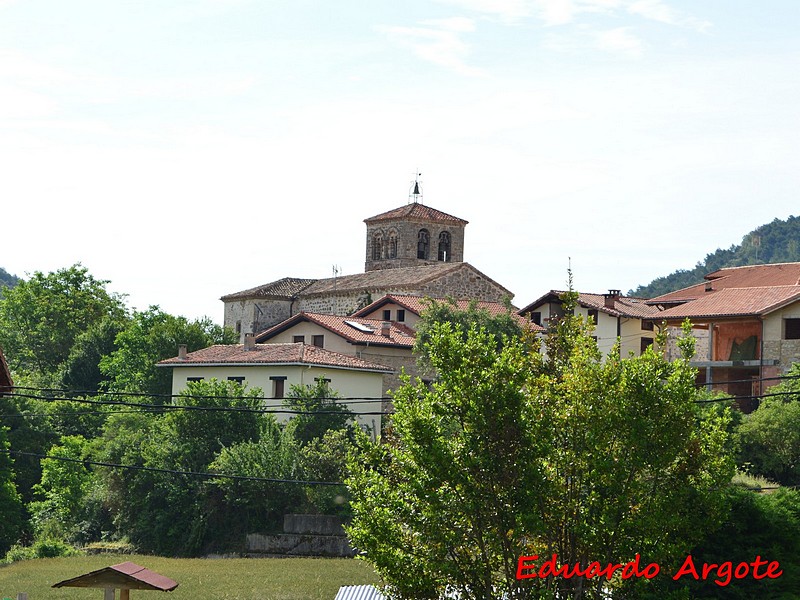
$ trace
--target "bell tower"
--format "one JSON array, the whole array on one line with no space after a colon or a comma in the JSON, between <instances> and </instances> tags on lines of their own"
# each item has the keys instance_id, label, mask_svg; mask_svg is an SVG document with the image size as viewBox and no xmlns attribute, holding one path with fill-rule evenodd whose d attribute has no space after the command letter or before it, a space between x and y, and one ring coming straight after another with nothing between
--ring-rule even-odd
<instances>
[{"instance_id":1,"label":"bell tower","mask_svg":"<svg viewBox=\"0 0 800 600\"><path fill-rule=\"evenodd\" d=\"M467 221L423 204L420 182L415 179L409 197L409 202L403 206L364 220L367 226L365 271L435 264L442 262L463 262L464 244L464 232Z\"/></svg>"}]
</instances>

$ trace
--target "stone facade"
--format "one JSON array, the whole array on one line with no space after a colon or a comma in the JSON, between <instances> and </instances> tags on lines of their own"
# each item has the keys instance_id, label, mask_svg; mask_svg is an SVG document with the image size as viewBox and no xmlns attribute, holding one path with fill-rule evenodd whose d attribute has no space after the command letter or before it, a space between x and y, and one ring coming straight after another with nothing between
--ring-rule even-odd
<instances>
[{"instance_id":1,"label":"stone facade","mask_svg":"<svg viewBox=\"0 0 800 600\"><path fill-rule=\"evenodd\" d=\"M421 221L405 222L396 220L372 224L367 226L365 271L380 269L414 266L439 262L462 262L464 253L464 226L452 225Z\"/></svg>"}]
</instances>

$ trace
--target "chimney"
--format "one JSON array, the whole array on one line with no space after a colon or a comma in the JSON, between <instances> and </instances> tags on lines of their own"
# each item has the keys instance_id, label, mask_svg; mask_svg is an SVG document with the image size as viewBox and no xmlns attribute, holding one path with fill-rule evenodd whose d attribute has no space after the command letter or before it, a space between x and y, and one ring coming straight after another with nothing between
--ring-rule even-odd
<instances>
[{"instance_id":1,"label":"chimney","mask_svg":"<svg viewBox=\"0 0 800 600\"><path fill-rule=\"evenodd\" d=\"M387 321L382 321L381 326L380 334L385 337L390 337L390 331L391 323Z\"/></svg>"},{"instance_id":2,"label":"chimney","mask_svg":"<svg viewBox=\"0 0 800 600\"><path fill-rule=\"evenodd\" d=\"M705 292L712 292L713 290L713 285L712 281L707 281L705 284Z\"/></svg>"},{"instance_id":3,"label":"chimney","mask_svg":"<svg viewBox=\"0 0 800 600\"><path fill-rule=\"evenodd\" d=\"M615 301L619 299L621 291L617 289L609 289L609 292L606 294L604 294L604 304L606 308L614 308Z\"/></svg>"},{"instance_id":4,"label":"chimney","mask_svg":"<svg viewBox=\"0 0 800 600\"><path fill-rule=\"evenodd\" d=\"M244 350L250 351L255 349L255 338L253 333L245 333L244 340Z\"/></svg>"},{"instance_id":5,"label":"chimney","mask_svg":"<svg viewBox=\"0 0 800 600\"><path fill-rule=\"evenodd\" d=\"M181 360L186 360L187 358L187 345L185 344L180 344L178 347L178 358Z\"/></svg>"}]
</instances>

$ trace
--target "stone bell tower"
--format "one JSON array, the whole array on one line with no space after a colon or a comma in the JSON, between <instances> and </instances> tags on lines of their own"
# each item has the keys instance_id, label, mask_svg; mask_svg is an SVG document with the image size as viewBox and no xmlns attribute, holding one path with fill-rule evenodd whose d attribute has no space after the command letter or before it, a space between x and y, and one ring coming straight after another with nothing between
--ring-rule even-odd
<instances>
[{"instance_id":1,"label":"stone bell tower","mask_svg":"<svg viewBox=\"0 0 800 600\"><path fill-rule=\"evenodd\" d=\"M467 221L427 206L423 204L419 181L415 181L407 204L400 207L363 220L367 226L365 271L434 264L442 262L463 262L464 244L464 231Z\"/></svg>"}]
</instances>

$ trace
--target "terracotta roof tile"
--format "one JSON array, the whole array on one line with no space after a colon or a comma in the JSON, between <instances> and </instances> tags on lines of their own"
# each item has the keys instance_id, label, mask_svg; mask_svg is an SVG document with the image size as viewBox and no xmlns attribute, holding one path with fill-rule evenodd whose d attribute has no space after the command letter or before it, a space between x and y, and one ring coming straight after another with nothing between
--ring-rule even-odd
<instances>
[{"instance_id":1,"label":"terracotta roof tile","mask_svg":"<svg viewBox=\"0 0 800 600\"><path fill-rule=\"evenodd\" d=\"M185 359L175 357L159 362L157 366L172 367L207 365L226 365L230 364L245 365L294 364L305 364L315 366L327 366L363 370L393 371L390 367L366 361L354 356L346 355L303 343L263 344L258 343L252 350L246 350L242 344L232 345L216 345L187 354Z\"/></svg>"},{"instance_id":2,"label":"terracotta roof tile","mask_svg":"<svg viewBox=\"0 0 800 600\"><path fill-rule=\"evenodd\" d=\"M353 344L364 344L396 347L409 349L413 347L415 339L414 331L405 325L398 323L390 323L389 335L385 336L381 334L383 320L368 319L351 316L341 316L302 312L267 330L256 335L256 339L260 344L300 322L306 321L314 323L342 337Z\"/></svg>"},{"instance_id":3,"label":"terracotta roof tile","mask_svg":"<svg viewBox=\"0 0 800 600\"><path fill-rule=\"evenodd\" d=\"M397 304L417 315L421 314L428 306L428 301L433 300L439 302L451 302L446 298L435 298L412 295L388 294L357 312L353 316L365 316L389 302ZM532 323L520 315L516 308L512 306L510 314L504 303L499 302L477 301L465 299L454 300L456 307L460 310L467 310L473 301L477 308L485 310L491 315L495 316L508 313L522 325L530 326L535 330L544 330L544 328Z\"/></svg>"},{"instance_id":4,"label":"terracotta roof tile","mask_svg":"<svg viewBox=\"0 0 800 600\"><path fill-rule=\"evenodd\" d=\"M726 268L715 271L705 276L706 280L710 282L713 290L720 290L728 288L744 288L800 285L800 262L793 263L783 263ZM705 296L705 290L707 283L701 283L650 299L647 303L656 304L664 304L691 300Z\"/></svg>"},{"instance_id":5,"label":"terracotta roof tile","mask_svg":"<svg viewBox=\"0 0 800 600\"><path fill-rule=\"evenodd\" d=\"M784 285L783 286L728 288L707 292L701 297L658 313L657 318L670 320L687 318L694 319L701 318L755 316L764 315L793 302L800 301L800 285Z\"/></svg>"},{"instance_id":6,"label":"terracotta roof tile","mask_svg":"<svg viewBox=\"0 0 800 600\"><path fill-rule=\"evenodd\" d=\"M469 222L462 219L422 204L414 202L363 220L367 224L379 221L408 219L412 220L416 219L420 220L465 225Z\"/></svg>"},{"instance_id":7,"label":"terracotta roof tile","mask_svg":"<svg viewBox=\"0 0 800 600\"><path fill-rule=\"evenodd\" d=\"M578 303L584 307L598 310L616 317L646 318L654 316L660 312L657 307L646 304L644 299L632 297L620 296L613 301L613 307L606 307L605 302L605 295L579 292ZM564 291L552 290L521 310L521 314L529 313L538 306L546 302L557 301L559 297Z\"/></svg>"},{"instance_id":8,"label":"terracotta roof tile","mask_svg":"<svg viewBox=\"0 0 800 600\"><path fill-rule=\"evenodd\" d=\"M226 301L240 299L259 298L266 297L291 298L295 296L310 285L317 281L316 279L303 279L286 277L276 281L221 297L221 301Z\"/></svg>"}]
</instances>

